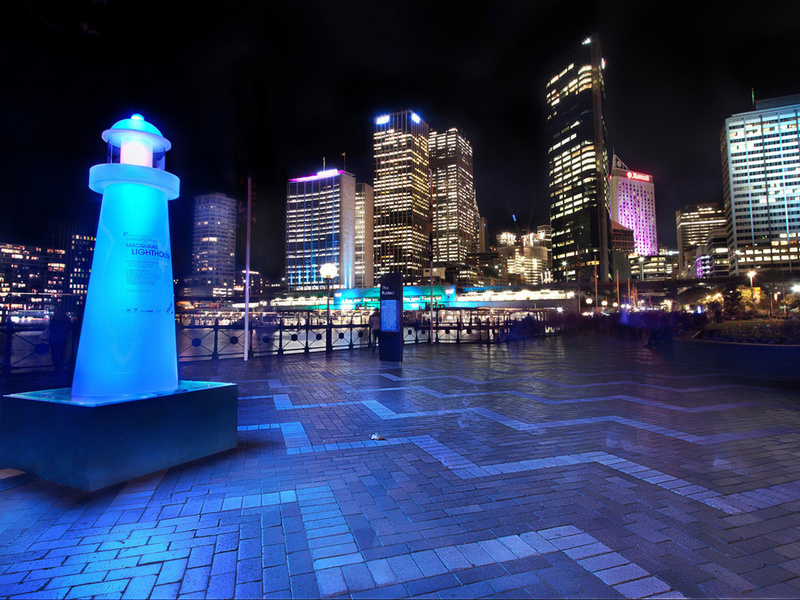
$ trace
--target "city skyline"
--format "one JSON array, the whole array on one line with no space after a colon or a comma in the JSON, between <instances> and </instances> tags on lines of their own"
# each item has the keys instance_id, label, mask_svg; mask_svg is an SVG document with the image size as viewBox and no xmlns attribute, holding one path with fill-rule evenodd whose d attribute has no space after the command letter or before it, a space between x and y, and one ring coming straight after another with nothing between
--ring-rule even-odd
<instances>
[{"instance_id":1,"label":"city skyline","mask_svg":"<svg viewBox=\"0 0 800 600\"><path fill-rule=\"evenodd\" d=\"M102 158L101 131L118 119L139 111L161 128L174 145L166 167L182 176L182 197L170 206L176 261L185 272L191 248L191 207L194 196L216 190L243 200L247 175L255 177L259 191L252 266L270 276L280 276L284 260L283 232L269 226L282 222L286 179L295 173L320 171L324 156L330 167L345 168L367 184L373 181L371 134L375 116L405 108L414 110L435 129L461 128L473 145L478 206L493 232L513 227L509 205L521 223L534 226L548 222L544 84L550 68L588 35L600 36L605 62L609 148L658 181L657 216L659 241L675 248L674 211L686 205L723 201L719 137L727 117L751 109L751 87L757 100L800 92L800 83L790 80L792 58L786 51L799 10L792 3L730 4L724 8L692 5L691 18L675 3L590 2L477 4L466 18L454 20L446 5L305 2L268 9L252 2L210 12L153 3L112 2L78 9L62 7L37 18L23 8L10 5L1 47L8 74L0 102L6 116L3 205L10 214L0 226L0 240L21 243L41 243L32 237L49 226L84 215L91 224L100 205L86 186L87 168ZM163 42L142 48L139 26L144 12L150 34ZM67 35L76 22L84 22L99 35ZM295 36L297 24L312 35ZM32 176L44 167L47 177Z\"/></svg>"}]
</instances>

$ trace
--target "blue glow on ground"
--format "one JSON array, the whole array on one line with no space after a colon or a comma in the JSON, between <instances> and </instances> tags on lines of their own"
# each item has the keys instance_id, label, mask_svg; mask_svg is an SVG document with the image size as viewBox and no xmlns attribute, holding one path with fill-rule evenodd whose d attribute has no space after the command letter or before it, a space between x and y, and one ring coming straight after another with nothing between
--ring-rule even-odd
<instances>
[{"instance_id":1,"label":"blue glow on ground","mask_svg":"<svg viewBox=\"0 0 800 600\"><path fill-rule=\"evenodd\" d=\"M229 383L180 380L175 390L168 392L158 393L133 394L124 396L89 398L72 397L72 388L62 388L11 394L7 394L8 397L19 398L43 402L87 406L101 406L177 394L187 393L230 385Z\"/></svg>"}]
</instances>

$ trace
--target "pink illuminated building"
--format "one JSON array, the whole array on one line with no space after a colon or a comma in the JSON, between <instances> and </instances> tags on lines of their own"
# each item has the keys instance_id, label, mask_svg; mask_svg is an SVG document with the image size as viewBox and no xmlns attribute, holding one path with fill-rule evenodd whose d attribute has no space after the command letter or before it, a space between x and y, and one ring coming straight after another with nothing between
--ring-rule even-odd
<instances>
[{"instance_id":1,"label":"pink illuminated building","mask_svg":"<svg viewBox=\"0 0 800 600\"><path fill-rule=\"evenodd\" d=\"M654 186L652 175L632 171L615 155L613 159L612 172L609 178L610 185L609 210L611 219L634 232L634 240L635 252L641 256L652 256L658 254Z\"/></svg>"}]
</instances>

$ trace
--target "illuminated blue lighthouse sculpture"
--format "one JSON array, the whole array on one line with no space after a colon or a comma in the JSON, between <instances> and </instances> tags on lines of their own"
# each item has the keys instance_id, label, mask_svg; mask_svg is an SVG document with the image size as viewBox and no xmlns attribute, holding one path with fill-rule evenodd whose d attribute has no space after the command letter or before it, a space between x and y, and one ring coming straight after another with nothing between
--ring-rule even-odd
<instances>
[{"instance_id":1,"label":"illuminated blue lighthouse sculpture","mask_svg":"<svg viewBox=\"0 0 800 600\"><path fill-rule=\"evenodd\" d=\"M164 170L164 158L171 145L158 129L137 113L130 118L119 121L101 135L108 145L107 162L90 168L89 188L103 195L94 254L72 388L72 400L90 402L101 399L172 393L178 386L178 378L172 270L168 210L168 201L179 197L179 178Z\"/></svg>"},{"instance_id":2,"label":"illuminated blue lighthouse sculpture","mask_svg":"<svg viewBox=\"0 0 800 600\"><path fill-rule=\"evenodd\" d=\"M172 146L153 125L137 114L120 121L101 135L108 144L108 162L90 168L89 188L103 194L94 255L72 387L10 394L0 397L0 467L16 468L49 481L91 491L235 448L238 428L237 384L179 380L167 201L179 196L179 179L164 170L164 155Z\"/></svg>"}]
</instances>

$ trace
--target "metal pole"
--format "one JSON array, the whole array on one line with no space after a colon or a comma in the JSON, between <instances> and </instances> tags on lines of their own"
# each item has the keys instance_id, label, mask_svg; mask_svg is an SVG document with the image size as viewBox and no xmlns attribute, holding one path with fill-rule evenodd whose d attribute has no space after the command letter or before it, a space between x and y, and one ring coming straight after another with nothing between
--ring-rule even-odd
<instances>
[{"instance_id":1,"label":"metal pole","mask_svg":"<svg viewBox=\"0 0 800 600\"><path fill-rule=\"evenodd\" d=\"M284 320L281 314L279 321L278 345L277 354L282 356L283 352L283 338Z\"/></svg>"},{"instance_id":2,"label":"metal pole","mask_svg":"<svg viewBox=\"0 0 800 600\"><path fill-rule=\"evenodd\" d=\"M246 245L245 291L244 333L244 361L247 361L250 348L249 323L249 309L250 287L250 255L251 233L251 216L252 194L252 179L248 176L247 203Z\"/></svg>"},{"instance_id":3,"label":"metal pole","mask_svg":"<svg viewBox=\"0 0 800 600\"><path fill-rule=\"evenodd\" d=\"M429 343L433 344L433 319L434 313L433 274L433 194L432 171L433 170L429 169L429 225L430 229L428 247L429 245L430 290L430 328Z\"/></svg>"},{"instance_id":4,"label":"metal pole","mask_svg":"<svg viewBox=\"0 0 800 600\"><path fill-rule=\"evenodd\" d=\"M595 310L596 314L600 314L600 307L598 299L598 292L597 269L597 263L595 262L594 268L595 290Z\"/></svg>"},{"instance_id":5,"label":"metal pole","mask_svg":"<svg viewBox=\"0 0 800 600\"><path fill-rule=\"evenodd\" d=\"M577 301L577 312L579 318L581 315L581 305L580 282L581 268L580 247L578 243L577 248L577 257L576 280L576 285L577 293L576 291Z\"/></svg>"},{"instance_id":6,"label":"metal pole","mask_svg":"<svg viewBox=\"0 0 800 600\"><path fill-rule=\"evenodd\" d=\"M330 315L330 278L325 278L326 284L326 352L330 353L332 350L332 335Z\"/></svg>"},{"instance_id":7,"label":"metal pole","mask_svg":"<svg viewBox=\"0 0 800 600\"><path fill-rule=\"evenodd\" d=\"M217 317L214 322L214 338L212 356L212 360L219 360L218 345L219 323L219 318Z\"/></svg>"}]
</instances>

